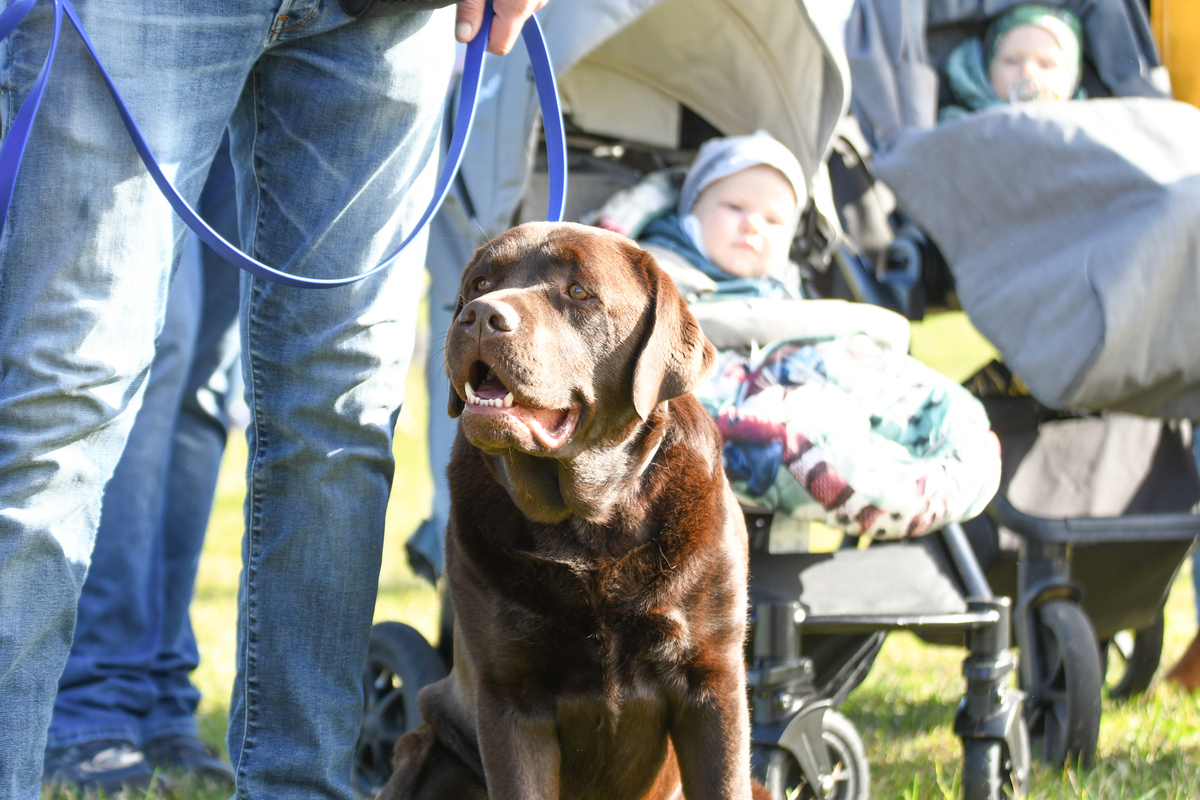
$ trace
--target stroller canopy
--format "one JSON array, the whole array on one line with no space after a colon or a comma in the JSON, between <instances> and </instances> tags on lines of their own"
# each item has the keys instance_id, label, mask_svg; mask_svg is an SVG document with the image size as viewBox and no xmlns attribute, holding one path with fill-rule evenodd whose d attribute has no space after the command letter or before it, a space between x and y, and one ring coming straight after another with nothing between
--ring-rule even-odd
<instances>
[{"instance_id":1,"label":"stroller canopy","mask_svg":"<svg viewBox=\"0 0 1200 800\"><path fill-rule=\"evenodd\" d=\"M539 12L566 109L576 125L588 132L664 148L677 148L681 106L686 106L727 135L747 134L763 128L793 150L811 184L848 101L848 70L842 45L842 33L850 8L846 0L591 0L585 3L555 2ZM477 221L490 237L499 234L511 223L532 165L536 100L523 52L485 64L485 90L462 169L467 198Z\"/></svg>"}]
</instances>

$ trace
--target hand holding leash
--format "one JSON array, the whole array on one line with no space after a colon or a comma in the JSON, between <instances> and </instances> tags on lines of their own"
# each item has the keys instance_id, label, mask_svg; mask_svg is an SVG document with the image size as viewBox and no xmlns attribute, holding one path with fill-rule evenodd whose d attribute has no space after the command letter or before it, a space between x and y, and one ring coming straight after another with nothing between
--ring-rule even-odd
<instances>
[{"instance_id":1,"label":"hand holding leash","mask_svg":"<svg viewBox=\"0 0 1200 800\"><path fill-rule=\"evenodd\" d=\"M536 11L546 4L547 0L498 0L487 48L487 52L501 56L509 54L526 20ZM483 0L462 0L457 4L456 37L460 43L468 43L474 39L479 28L483 22L485 8L488 3Z\"/></svg>"}]
</instances>

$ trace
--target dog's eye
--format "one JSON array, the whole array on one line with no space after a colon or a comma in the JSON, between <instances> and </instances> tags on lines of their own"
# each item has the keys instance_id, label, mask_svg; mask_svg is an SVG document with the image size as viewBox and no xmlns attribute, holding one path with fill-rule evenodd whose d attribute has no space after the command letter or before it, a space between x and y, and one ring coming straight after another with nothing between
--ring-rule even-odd
<instances>
[{"instance_id":1,"label":"dog's eye","mask_svg":"<svg viewBox=\"0 0 1200 800\"><path fill-rule=\"evenodd\" d=\"M490 279L486 277L478 277L473 284L473 288L477 291L482 292L486 292L490 290L492 286Z\"/></svg>"},{"instance_id":2,"label":"dog's eye","mask_svg":"<svg viewBox=\"0 0 1200 800\"><path fill-rule=\"evenodd\" d=\"M589 292L580 285L575 282L568 287L567 292L571 298L577 301L582 301L587 299L591 296Z\"/></svg>"}]
</instances>

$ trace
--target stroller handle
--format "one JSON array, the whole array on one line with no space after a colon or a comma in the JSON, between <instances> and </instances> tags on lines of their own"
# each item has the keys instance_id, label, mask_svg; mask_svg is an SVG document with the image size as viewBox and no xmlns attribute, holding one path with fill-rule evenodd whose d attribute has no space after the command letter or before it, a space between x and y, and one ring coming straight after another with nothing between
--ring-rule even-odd
<instances>
[{"instance_id":1,"label":"stroller handle","mask_svg":"<svg viewBox=\"0 0 1200 800\"><path fill-rule=\"evenodd\" d=\"M1189 513L1141 514L1114 517L1087 517L1060 519L1043 518L1026 514L1014 508L1004 493L997 493L984 512L997 524L1009 528L1023 538L1046 543L1081 543L1085 544L1154 541L1185 540L1200 537L1200 516Z\"/></svg>"}]
</instances>

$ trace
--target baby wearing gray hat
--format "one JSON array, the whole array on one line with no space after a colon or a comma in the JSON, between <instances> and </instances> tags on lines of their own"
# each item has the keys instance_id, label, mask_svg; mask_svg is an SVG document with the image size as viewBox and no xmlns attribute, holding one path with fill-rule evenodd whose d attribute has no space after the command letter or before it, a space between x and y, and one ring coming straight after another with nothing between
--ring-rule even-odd
<instances>
[{"instance_id":1,"label":"baby wearing gray hat","mask_svg":"<svg viewBox=\"0 0 1200 800\"><path fill-rule=\"evenodd\" d=\"M639 242L657 255L674 278L678 271L670 269L671 256L680 257L717 285L712 288L723 294L743 294L799 298L798 276L789 261L789 251L807 196L805 179L798 161L784 145L762 130L752 135L710 139L701 148L684 181L675 210L651 220L640 233Z\"/></svg>"}]
</instances>

